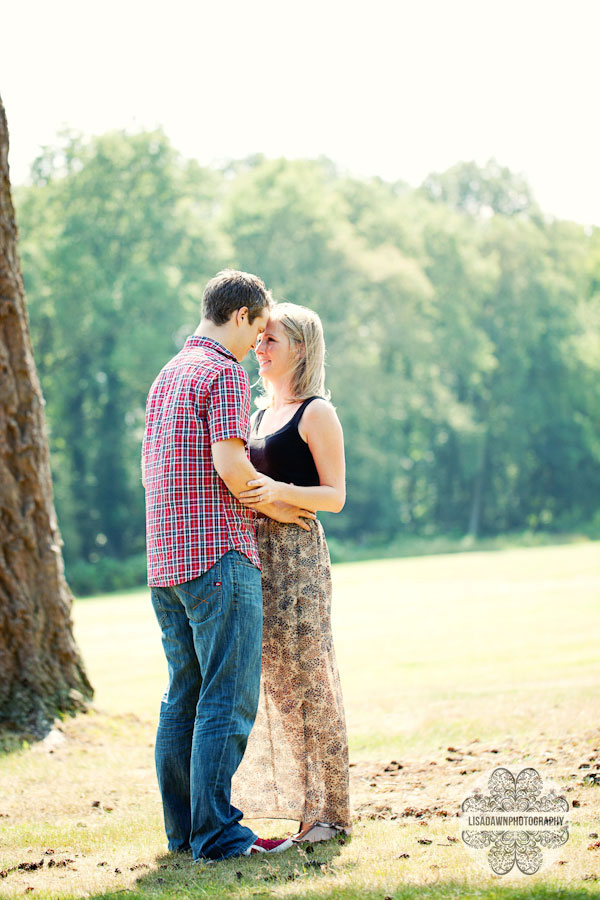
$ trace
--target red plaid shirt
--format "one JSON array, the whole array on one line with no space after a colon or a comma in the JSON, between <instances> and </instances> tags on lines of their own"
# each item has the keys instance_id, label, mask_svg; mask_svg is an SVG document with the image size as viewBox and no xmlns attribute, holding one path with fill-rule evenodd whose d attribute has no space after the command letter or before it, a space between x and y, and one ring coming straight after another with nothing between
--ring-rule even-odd
<instances>
[{"instance_id":1,"label":"red plaid shirt","mask_svg":"<svg viewBox=\"0 0 600 900\"><path fill-rule=\"evenodd\" d=\"M146 507L148 582L151 586L164 586L184 583L207 571L229 550L239 550L259 567L253 512L242 505L229 491L212 464L211 443L239 437L247 444L250 426L250 390L248 376L231 352L218 342L206 337L190 336L182 350L163 368L150 389L146 410L146 423L142 451L146 491Z\"/></svg>"}]
</instances>

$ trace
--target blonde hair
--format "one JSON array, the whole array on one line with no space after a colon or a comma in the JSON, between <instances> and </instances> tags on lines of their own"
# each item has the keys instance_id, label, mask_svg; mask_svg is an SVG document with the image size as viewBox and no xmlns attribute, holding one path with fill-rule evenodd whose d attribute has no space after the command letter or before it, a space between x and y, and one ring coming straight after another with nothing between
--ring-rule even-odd
<instances>
[{"instance_id":1,"label":"blonde hair","mask_svg":"<svg viewBox=\"0 0 600 900\"><path fill-rule=\"evenodd\" d=\"M269 312L270 319L281 324L290 342L291 348L295 350L297 357L291 373L291 391L293 400L304 400L310 397L318 396L328 400L331 394L325 388L325 344L321 320L317 313L307 307L287 302L273 304ZM262 378L263 394L257 401L257 406L264 408L270 405L272 398L272 390L267 382Z\"/></svg>"}]
</instances>

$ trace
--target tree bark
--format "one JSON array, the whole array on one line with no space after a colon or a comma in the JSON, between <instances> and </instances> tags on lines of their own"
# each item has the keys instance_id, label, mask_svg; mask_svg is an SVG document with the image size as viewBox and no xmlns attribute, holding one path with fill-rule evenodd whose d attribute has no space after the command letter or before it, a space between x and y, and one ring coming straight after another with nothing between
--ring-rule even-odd
<instances>
[{"instance_id":1,"label":"tree bark","mask_svg":"<svg viewBox=\"0 0 600 900\"><path fill-rule=\"evenodd\" d=\"M17 229L11 197L8 164L8 132L4 108L0 98L0 727L39 737L47 733L57 715L82 710L93 693L72 634L71 608L73 599L65 580L60 538L54 507L42 395L33 359L27 311L17 253Z\"/></svg>"}]
</instances>

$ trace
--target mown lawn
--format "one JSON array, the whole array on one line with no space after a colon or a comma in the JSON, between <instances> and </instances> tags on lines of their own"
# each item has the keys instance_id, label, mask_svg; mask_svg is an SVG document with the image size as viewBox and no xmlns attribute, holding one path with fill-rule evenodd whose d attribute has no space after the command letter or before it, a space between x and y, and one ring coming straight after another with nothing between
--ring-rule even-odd
<instances>
[{"instance_id":1,"label":"mown lawn","mask_svg":"<svg viewBox=\"0 0 600 900\"><path fill-rule=\"evenodd\" d=\"M63 722L44 743L0 758L0 897L101 898L105 897L310 898L547 898L596 896L600 891L600 787L583 780L600 769L600 543L592 543L350 564L335 566L334 627L350 732L355 829L352 837L304 852L294 850L274 859L239 859L209 867L166 854L152 750L156 714L166 675L159 635L145 590L78 601L74 608L77 636L96 690L95 708L88 715ZM494 876L467 851L460 838L456 812L478 778L498 766L520 769L531 765L560 788L570 803L571 837L552 865L536 876ZM272 835L290 831L294 823L255 822L259 834Z\"/></svg>"}]
</instances>

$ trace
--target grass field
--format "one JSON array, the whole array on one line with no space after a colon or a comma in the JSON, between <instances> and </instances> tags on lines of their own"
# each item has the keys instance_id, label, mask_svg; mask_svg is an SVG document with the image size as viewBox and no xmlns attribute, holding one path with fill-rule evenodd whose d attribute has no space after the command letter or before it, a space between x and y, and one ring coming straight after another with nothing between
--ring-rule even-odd
<instances>
[{"instance_id":1,"label":"grass field","mask_svg":"<svg viewBox=\"0 0 600 900\"><path fill-rule=\"evenodd\" d=\"M0 758L0 897L99 898L109 897L190 898L396 898L585 898L600 894L600 787L583 780L600 769L600 543L590 543L339 565L334 570L334 631L348 718L355 825L353 837L315 847L312 853L293 850L276 859L237 859L210 867L166 854L152 748L157 710L166 675L158 631L145 590L78 601L74 610L76 631L97 696L90 714L61 723L45 742ZM496 876L475 861L460 839L456 813L478 777L497 766L533 767L560 788L571 805L571 837L554 864L535 876ZM254 822L264 836L290 831L294 823Z\"/></svg>"}]
</instances>

